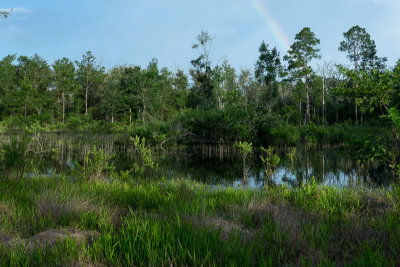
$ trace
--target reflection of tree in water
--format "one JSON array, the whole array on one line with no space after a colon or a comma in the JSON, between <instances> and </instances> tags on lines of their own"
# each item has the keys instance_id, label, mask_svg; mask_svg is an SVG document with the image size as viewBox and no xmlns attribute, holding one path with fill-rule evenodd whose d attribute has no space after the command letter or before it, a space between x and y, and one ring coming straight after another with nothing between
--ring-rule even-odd
<instances>
[{"instance_id":1,"label":"reflection of tree in water","mask_svg":"<svg viewBox=\"0 0 400 267\"><path fill-rule=\"evenodd\" d=\"M278 150L278 154L281 159L273 183L282 183L295 187L300 185L313 176L318 182L337 186L352 186L358 182L370 184L387 185L391 176L391 172L384 164L370 163L367 168L363 169L364 174L356 168L356 161L344 150L328 148L321 149L297 147L295 159L291 162L287 154L287 150L282 149ZM159 165L158 169L150 170L145 173L148 177L164 175L168 178L185 178L189 177L194 180L205 181L211 184L232 185L240 183L243 177L243 167L240 155L230 146L197 146L191 147L179 148L160 153L154 146L154 159ZM57 173L61 172L68 173L74 166L74 162L82 163L85 153L94 145L110 154L116 153L113 163L118 171L129 170L138 159L132 144L129 140L129 136L121 134L107 135L64 134L43 134L40 138L42 150L51 151L39 157L31 156L27 161L29 165L27 172L47 174L53 171ZM266 184L266 178L262 164L256 151L248 156L246 171L250 187L260 187ZM4 135L0 137L0 145L8 140L9 136Z\"/></svg>"}]
</instances>

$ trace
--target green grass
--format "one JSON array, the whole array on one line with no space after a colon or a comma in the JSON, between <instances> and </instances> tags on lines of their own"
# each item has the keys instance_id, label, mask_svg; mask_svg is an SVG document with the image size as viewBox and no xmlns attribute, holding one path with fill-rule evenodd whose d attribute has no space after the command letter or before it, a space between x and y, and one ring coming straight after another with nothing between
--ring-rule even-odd
<instances>
[{"instance_id":1,"label":"green grass","mask_svg":"<svg viewBox=\"0 0 400 267\"><path fill-rule=\"evenodd\" d=\"M0 179L0 266L85 266L89 265L124 266L253 266L304 265L398 266L400 262L399 252L400 248L400 188L396 186L389 190L383 189L346 188L318 187L313 181L298 188L290 188L282 186L272 186L257 190L223 188L211 189L206 185L184 180L178 181L133 179L129 182L74 182L56 178L25 178L18 181Z\"/></svg>"}]
</instances>

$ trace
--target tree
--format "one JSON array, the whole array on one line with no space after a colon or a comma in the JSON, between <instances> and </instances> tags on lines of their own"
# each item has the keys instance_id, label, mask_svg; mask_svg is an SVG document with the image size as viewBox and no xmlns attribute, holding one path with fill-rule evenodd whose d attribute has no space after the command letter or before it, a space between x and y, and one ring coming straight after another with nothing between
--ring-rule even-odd
<instances>
[{"instance_id":1,"label":"tree","mask_svg":"<svg viewBox=\"0 0 400 267\"><path fill-rule=\"evenodd\" d=\"M208 33L207 31L202 31L197 37L198 43L193 44L192 48L200 51L200 54L198 58L191 61L193 67L190 71L190 75L192 76L194 83L191 92L191 105L195 107L200 106L205 109L214 108L217 106L215 87L212 79L213 71L211 67L211 63L209 58L211 46L213 39Z\"/></svg>"},{"instance_id":2,"label":"tree","mask_svg":"<svg viewBox=\"0 0 400 267\"><path fill-rule=\"evenodd\" d=\"M257 80L260 84L268 84L271 82L276 81L277 77L281 74L282 67L279 53L275 47L270 50L268 48L268 44L266 45L264 41L263 41L259 49L260 54L258 59L255 65L255 76Z\"/></svg>"},{"instance_id":3,"label":"tree","mask_svg":"<svg viewBox=\"0 0 400 267\"><path fill-rule=\"evenodd\" d=\"M13 64L16 58L16 55L9 55L5 57L0 61L0 93L1 97L0 99L1 111L5 113L10 111L9 108L14 106L15 100L13 96L15 94L16 88L17 79L16 74L16 68Z\"/></svg>"},{"instance_id":4,"label":"tree","mask_svg":"<svg viewBox=\"0 0 400 267\"><path fill-rule=\"evenodd\" d=\"M17 69L18 85L24 101L24 116L26 117L31 111L35 111L38 116L41 116L42 110L49 111L50 107L54 102L52 101L50 89L52 82L52 73L50 67L44 59L43 59L36 54L31 57L23 56L19 56L18 61Z\"/></svg>"},{"instance_id":5,"label":"tree","mask_svg":"<svg viewBox=\"0 0 400 267\"><path fill-rule=\"evenodd\" d=\"M356 72L355 70L350 70L345 68L341 68L341 72L347 77L346 81L341 83L336 89L339 93L358 98L358 102L364 109L368 109L372 112L374 109L378 109L383 117L391 119L394 124L395 135L397 143L398 150L400 150L400 113L398 110L398 98L400 83L400 63L391 71L387 70L380 72L379 70L363 71ZM399 153L396 158L397 162L398 162L400 155Z\"/></svg>"},{"instance_id":6,"label":"tree","mask_svg":"<svg viewBox=\"0 0 400 267\"><path fill-rule=\"evenodd\" d=\"M377 55L376 46L374 40L372 40L370 36L365 29L357 25L349 29L347 32L343 33L344 39L340 44L338 50L346 53L350 61L354 63L354 71L357 72L360 70L367 71L371 71L372 69L383 70L385 67L386 58L379 58ZM358 112L357 99L355 99L355 123L358 124Z\"/></svg>"},{"instance_id":7,"label":"tree","mask_svg":"<svg viewBox=\"0 0 400 267\"><path fill-rule=\"evenodd\" d=\"M174 97L174 104L176 109L179 110L185 108L187 104L188 82L188 78L184 71L180 69L179 69L173 74L172 81L172 86Z\"/></svg>"},{"instance_id":8,"label":"tree","mask_svg":"<svg viewBox=\"0 0 400 267\"><path fill-rule=\"evenodd\" d=\"M66 95L67 94L71 94L76 86L75 73L75 68L73 63L68 59L64 57L64 58L56 60L54 64L53 64L55 88L58 95L61 96L62 108L62 122L64 125L65 119Z\"/></svg>"},{"instance_id":9,"label":"tree","mask_svg":"<svg viewBox=\"0 0 400 267\"><path fill-rule=\"evenodd\" d=\"M100 101L97 106L100 114L104 119L110 119L113 124L116 118L117 119L119 115L123 114L124 104L123 93L121 85L122 77L124 73L124 67L114 67L106 75L104 83L104 87L101 93Z\"/></svg>"},{"instance_id":10,"label":"tree","mask_svg":"<svg viewBox=\"0 0 400 267\"><path fill-rule=\"evenodd\" d=\"M275 47L270 50L268 49L268 45L263 41L259 49L260 54L258 59L255 65L255 77L259 85L262 99L260 102L264 111L270 113L272 110L273 105L277 103L278 96L279 96L277 79L282 71L282 67L279 53Z\"/></svg>"},{"instance_id":11,"label":"tree","mask_svg":"<svg viewBox=\"0 0 400 267\"><path fill-rule=\"evenodd\" d=\"M10 11L6 10L0 10L0 19L3 18L8 18L9 14L12 12L12 8Z\"/></svg>"},{"instance_id":12,"label":"tree","mask_svg":"<svg viewBox=\"0 0 400 267\"><path fill-rule=\"evenodd\" d=\"M325 96L327 91L327 80L331 77L333 76L333 65L331 61L327 62L325 60L322 64L318 64L318 72L321 78L322 82L322 86L321 90L322 94L322 118L323 126L326 122L326 100Z\"/></svg>"},{"instance_id":13,"label":"tree","mask_svg":"<svg viewBox=\"0 0 400 267\"><path fill-rule=\"evenodd\" d=\"M369 70L374 69L383 70L385 67L386 57L382 58L377 57L377 52L375 42L371 39L370 35L366 32L365 28L361 28L360 26L356 25L349 29L347 32L343 33L344 39L340 44L338 50L342 52L347 52L347 56L350 61L354 63L354 69L356 73L359 69L364 70Z\"/></svg>"},{"instance_id":14,"label":"tree","mask_svg":"<svg viewBox=\"0 0 400 267\"><path fill-rule=\"evenodd\" d=\"M320 44L320 40L316 38L314 33L310 29L309 27L304 27L295 37L295 42L291 46L287 56L285 56L285 60L287 60L289 65L288 67L292 74L295 78L304 80L305 87L306 91L306 118L305 122L307 125L310 121L310 99L309 78L312 71L310 64L313 58L320 58L319 51L321 50L315 47Z\"/></svg>"},{"instance_id":15,"label":"tree","mask_svg":"<svg viewBox=\"0 0 400 267\"><path fill-rule=\"evenodd\" d=\"M104 79L104 67L102 67L96 63L96 58L93 56L91 51L87 51L83 56L81 62L75 62L78 67L78 79L81 85L84 90L85 112L86 117L88 115L89 101L89 94L95 93L96 90L98 90Z\"/></svg>"}]
</instances>

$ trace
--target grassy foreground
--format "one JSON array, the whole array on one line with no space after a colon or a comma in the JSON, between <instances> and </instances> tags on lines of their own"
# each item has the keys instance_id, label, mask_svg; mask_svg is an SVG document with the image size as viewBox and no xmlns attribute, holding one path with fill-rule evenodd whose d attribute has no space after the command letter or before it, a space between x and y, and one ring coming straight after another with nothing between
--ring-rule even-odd
<instances>
[{"instance_id":1,"label":"grassy foreground","mask_svg":"<svg viewBox=\"0 0 400 267\"><path fill-rule=\"evenodd\" d=\"M100 182L95 183L67 181L59 178L25 178L19 181L0 180L0 266L7 266L183 266L265 266L288 265L354 265L395 266L400 264L400 188L395 187L391 190L341 189L322 187L310 183L296 189L277 186L268 187L261 190L233 189L211 189L207 186L188 181L140 180L128 183L117 181L112 183Z\"/></svg>"}]
</instances>

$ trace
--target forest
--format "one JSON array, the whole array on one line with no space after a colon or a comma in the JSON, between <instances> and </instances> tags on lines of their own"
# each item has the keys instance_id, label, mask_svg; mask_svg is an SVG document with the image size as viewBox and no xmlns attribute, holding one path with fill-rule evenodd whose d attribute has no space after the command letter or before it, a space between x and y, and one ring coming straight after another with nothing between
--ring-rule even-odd
<instances>
[{"instance_id":1,"label":"forest","mask_svg":"<svg viewBox=\"0 0 400 267\"><path fill-rule=\"evenodd\" d=\"M0 266L337 266L398 266L400 262L400 186L400 58L394 66L387 66L387 57L379 57L375 42L365 29L357 25L344 32L337 49L347 56L348 62L323 61L319 38L307 26L297 33L289 50L284 55L264 41L259 45L258 58L252 69L234 69L226 58L215 64L212 60L212 43L217 38L202 30L192 45L198 56L189 60L191 68L187 70L162 68L155 57L145 67L134 65L116 66L107 70L89 50L78 60L61 58L49 63L37 54L30 56L11 54L0 60ZM8 12L0 10L0 17L8 17ZM231 183L229 174L240 177ZM346 181L331 185L328 181ZM199 180L194 174L204 175Z\"/></svg>"},{"instance_id":2,"label":"forest","mask_svg":"<svg viewBox=\"0 0 400 267\"><path fill-rule=\"evenodd\" d=\"M157 58L150 61L146 68L133 65L116 66L107 71L97 63L96 58L89 50L80 60L74 62L66 58L57 59L51 65L38 55L26 56L8 55L0 61L0 117L3 129L21 129L34 123L50 130L72 130L117 131L135 128L138 134L159 142L214 144L232 144L240 139L265 145L277 142L291 145L299 141L300 133L304 127L313 128L328 126L352 126L385 125L392 120L388 117L391 108L395 112L399 100L398 91L400 63L393 67L386 66L387 59L378 57L375 43L363 27L355 26L345 32L338 49L347 55L349 67L333 62L322 61L319 46L320 41L308 27L302 29L295 37L295 41L286 55L281 56L277 49L263 42L259 48L259 57L252 70L248 69L235 70L225 58L220 65L214 65L210 60L212 37L207 31L201 31L192 47L200 52L198 57L190 61L192 66L188 73L180 69L172 70L158 66Z\"/></svg>"}]
</instances>

